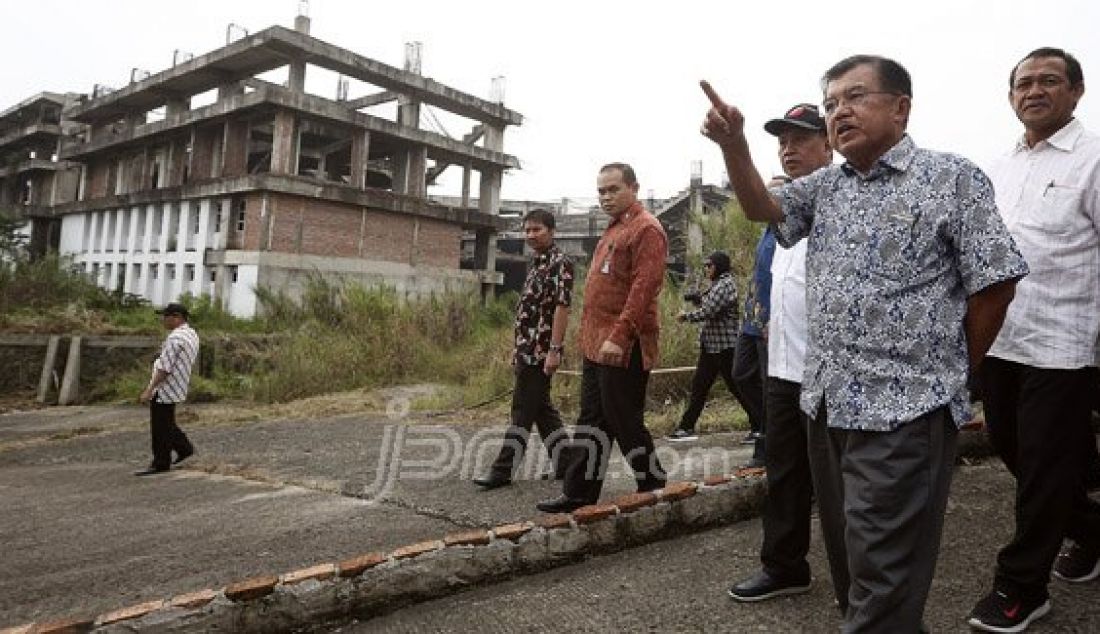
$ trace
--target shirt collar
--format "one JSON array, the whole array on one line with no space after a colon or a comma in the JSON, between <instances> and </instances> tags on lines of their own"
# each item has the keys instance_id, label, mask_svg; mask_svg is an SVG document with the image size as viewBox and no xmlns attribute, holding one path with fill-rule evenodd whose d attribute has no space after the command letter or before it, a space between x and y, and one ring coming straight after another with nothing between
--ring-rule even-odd
<instances>
[{"instance_id":1,"label":"shirt collar","mask_svg":"<svg viewBox=\"0 0 1100 634\"><path fill-rule=\"evenodd\" d=\"M537 252L538 251L534 252L533 260L537 263L540 263L544 261L549 260L558 249L556 243L551 243L550 247L545 251L541 253Z\"/></svg>"},{"instance_id":2,"label":"shirt collar","mask_svg":"<svg viewBox=\"0 0 1100 634\"><path fill-rule=\"evenodd\" d=\"M640 201L636 201L634 204L617 217L613 218L609 224L609 226L622 223L624 224L629 222L641 214L639 213L645 210Z\"/></svg>"},{"instance_id":3,"label":"shirt collar","mask_svg":"<svg viewBox=\"0 0 1100 634\"><path fill-rule=\"evenodd\" d=\"M881 175L887 170L898 172L906 172L916 156L916 146L909 134L904 134L902 138L891 148L878 158L867 175L867 179L869 180ZM841 167L846 175L853 176L859 173L847 160Z\"/></svg>"},{"instance_id":4,"label":"shirt collar","mask_svg":"<svg viewBox=\"0 0 1100 634\"><path fill-rule=\"evenodd\" d=\"M1048 138L1035 145L1038 146L1044 143L1064 152L1071 152L1084 131L1083 125L1074 117L1064 126ZM1022 135L1018 138L1015 150L1016 153L1033 149L1028 147L1026 139L1026 135Z\"/></svg>"}]
</instances>

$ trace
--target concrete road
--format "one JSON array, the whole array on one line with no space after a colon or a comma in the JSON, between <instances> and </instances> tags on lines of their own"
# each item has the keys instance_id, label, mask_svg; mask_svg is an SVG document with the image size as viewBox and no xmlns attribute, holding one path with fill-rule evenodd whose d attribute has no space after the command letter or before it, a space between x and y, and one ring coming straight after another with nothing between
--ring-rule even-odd
<instances>
[{"instance_id":1,"label":"concrete road","mask_svg":"<svg viewBox=\"0 0 1100 634\"><path fill-rule=\"evenodd\" d=\"M397 420L382 414L209 426L201 425L202 407L189 408L181 418L199 453L170 474L139 478L130 474L150 461L145 409L136 407L55 408L0 416L0 576L0 627L53 617L85 615L204 588L217 588L252 575L280 573L313 564L397 547L473 527L502 524L535 516L535 501L559 494L559 483L539 479L541 446L536 439L520 483L486 493L469 482L494 456L503 429L498 425L426 421L415 416ZM687 446L661 449L674 477L695 477L731 471L748 460L750 448L738 444L739 434L718 434ZM634 484L618 462L605 488L606 498L634 490Z\"/></svg>"}]
</instances>

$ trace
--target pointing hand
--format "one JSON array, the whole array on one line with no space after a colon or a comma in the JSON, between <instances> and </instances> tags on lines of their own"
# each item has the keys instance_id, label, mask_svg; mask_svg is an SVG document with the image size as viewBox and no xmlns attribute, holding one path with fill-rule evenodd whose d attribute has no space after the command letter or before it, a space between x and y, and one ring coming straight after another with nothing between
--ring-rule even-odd
<instances>
[{"instance_id":1,"label":"pointing hand","mask_svg":"<svg viewBox=\"0 0 1100 634\"><path fill-rule=\"evenodd\" d=\"M706 115L701 128L701 133L722 147L744 140L744 116L737 108L726 103L706 80L700 80L700 86L712 105Z\"/></svg>"}]
</instances>

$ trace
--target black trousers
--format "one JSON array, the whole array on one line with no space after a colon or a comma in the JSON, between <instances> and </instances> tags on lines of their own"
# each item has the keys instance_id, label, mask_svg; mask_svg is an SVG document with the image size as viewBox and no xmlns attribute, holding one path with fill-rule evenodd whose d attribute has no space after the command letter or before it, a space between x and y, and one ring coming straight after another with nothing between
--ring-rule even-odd
<instances>
[{"instance_id":1,"label":"black trousers","mask_svg":"<svg viewBox=\"0 0 1100 634\"><path fill-rule=\"evenodd\" d=\"M1096 384L1096 368L1072 370L1042 369L987 356L980 370L984 387L984 407L987 429L994 448L1016 479L1016 524L1014 538L998 553L995 583L998 587L1026 593L1045 591L1055 559L1065 537L1087 547L1100 547L1100 505L1087 498L1085 478L1095 440L1090 424L1090 410Z\"/></svg>"},{"instance_id":2,"label":"black trousers","mask_svg":"<svg viewBox=\"0 0 1100 634\"><path fill-rule=\"evenodd\" d=\"M764 541L761 550L761 560L764 570L773 578L795 582L801 582L810 580L810 568L806 558L809 549L812 495L813 489L807 441L807 418L799 406L801 384L769 376L767 380L766 469L768 491L763 514Z\"/></svg>"},{"instance_id":3,"label":"black trousers","mask_svg":"<svg viewBox=\"0 0 1100 634\"><path fill-rule=\"evenodd\" d=\"M546 375L540 366L517 364L515 371L516 377L511 406L511 424L506 431L504 443L490 470L496 475L510 478L522 462L531 428L536 425L556 474L562 473L557 466L561 442L566 436L560 414L550 400L551 377Z\"/></svg>"},{"instance_id":4,"label":"black trousers","mask_svg":"<svg viewBox=\"0 0 1100 634\"><path fill-rule=\"evenodd\" d=\"M767 342L763 337L741 333L738 338L735 350L733 377L736 390L735 394L748 416L751 431L766 435L765 427L766 423L765 388L768 364L767 355ZM761 460L765 459L766 449L766 438L762 436L756 441L753 457Z\"/></svg>"},{"instance_id":5,"label":"black trousers","mask_svg":"<svg viewBox=\"0 0 1100 634\"><path fill-rule=\"evenodd\" d=\"M579 417L569 449L563 489L566 496L594 502L599 498L609 461L611 447L616 442L633 471L639 492L661 488L666 483L666 475L656 455L652 438L644 424L644 405L649 372L643 369L640 345L634 344L628 368L608 366L585 360L583 364Z\"/></svg>"},{"instance_id":6,"label":"black trousers","mask_svg":"<svg viewBox=\"0 0 1100 634\"><path fill-rule=\"evenodd\" d=\"M679 428L689 431L693 430L703 409L710 390L716 379L720 376L731 393L737 399L738 393L732 376L734 348L729 348L716 353L709 353L701 350L693 378L689 404L683 415L679 424Z\"/></svg>"},{"instance_id":7,"label":"black trousers","mask_svg":"<svg viewBox=\"0 0 1100 634\"><path fill-rule=\"evenodd\" d=\"M158 469L170 469L173 449L178 455L187 454L193 452L193 447L187 436L178 426L175 421L175 404L159 403L155 396L150 403L150 422L153 458L152 467Z\"/></svg>"}]
</instances>

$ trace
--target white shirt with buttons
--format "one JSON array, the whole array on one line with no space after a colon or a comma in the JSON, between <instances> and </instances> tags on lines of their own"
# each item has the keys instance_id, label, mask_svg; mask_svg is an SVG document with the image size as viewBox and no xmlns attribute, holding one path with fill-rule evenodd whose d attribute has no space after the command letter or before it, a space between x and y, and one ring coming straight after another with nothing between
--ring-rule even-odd
<instances>
[{"instance_id":1,"label":"white shirt with buttons","mask_svg":"<svg viewBox=\"0 0 1100 634\"><path fill-rule=\"evenodd\" d=\"M1100 136L1086 130L1076 118L1052 136L1029 149L1021 138L1012 152L991 166L989 173L994 185L997 205L1005 223L1031 270L1018 284L1004 324L989 354L995 357L1039 368L1072 369L1100 365Z\"/></svg>"},{"instance_id":2,"label":"white shirt with buttons","mask_svg":"<svg viewBox=\"0 0 1100 634\"><path fill-rule=\"evenodd\" d=\"M768 330L768 376L799 383L803 381L807 343L806 280L806 254L807 240L803 239L790 248L777 247L771 265L772 281Z\"/></svg>"}]
</instances>

